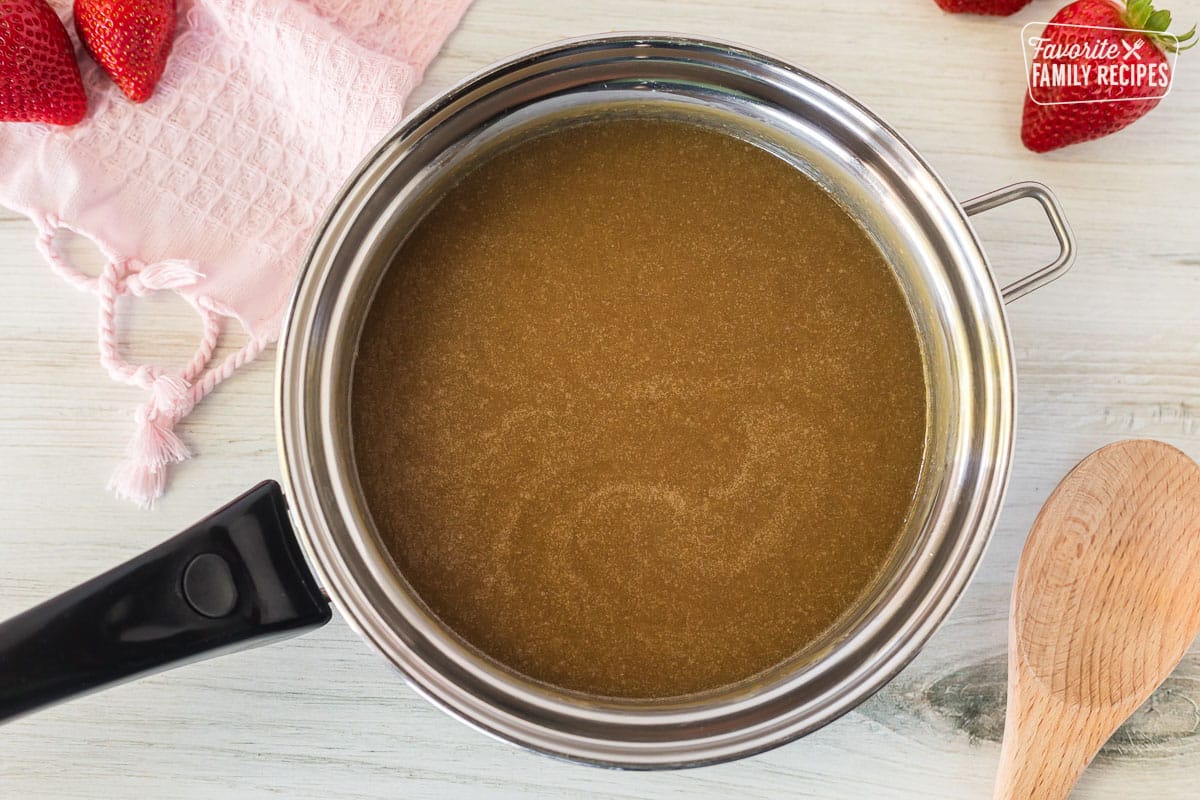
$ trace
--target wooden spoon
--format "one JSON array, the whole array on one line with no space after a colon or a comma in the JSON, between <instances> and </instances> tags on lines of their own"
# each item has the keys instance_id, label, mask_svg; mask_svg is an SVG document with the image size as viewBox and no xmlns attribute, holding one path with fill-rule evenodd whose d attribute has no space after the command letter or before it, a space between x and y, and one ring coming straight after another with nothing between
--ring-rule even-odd
<instances>
[{"instance_id":1,"label":"wooden spoon","mask_svg":"<svg viewBox=\"0 0 1200 800\"><path fill-rule=\"evenodd\" d=\"M1008 700L1000 768L994 794L996 800L1057 800L1067 797L1085 768L1117 728L1147 699L1177 665L1200 630L1200 467L1179 450L1158 441L1130 440L1106 446L1081 461L1056 488L1039 513L1024 548L1015 581L1010 622Z\"/></svg>"}]
</instances>

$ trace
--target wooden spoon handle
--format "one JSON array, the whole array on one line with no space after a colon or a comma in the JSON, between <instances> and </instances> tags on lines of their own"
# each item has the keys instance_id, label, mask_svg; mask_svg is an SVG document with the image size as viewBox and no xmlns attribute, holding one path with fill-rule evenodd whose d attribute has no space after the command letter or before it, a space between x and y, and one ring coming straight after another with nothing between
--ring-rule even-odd
<instances>
[{"instance_id":1,"label":"wooden spoon handle","mask_svg":"<svg viewBox=\"0 0 1200 800\"><path fill-rule=\"evenodd\" d=\"M1081 714L1043 713L1045 706L1053 701L1038 697L1032 702L1014 702L1010 692L1000 764L993 795L994 800L1063 800L1069 796L1075 784L1103 742L1096 743L1090 740L1081 719Z\"/></svg>"},{"instance_id":2,"label":"wooden spoon handle","mask_svg":"<svg viewBox=\"0 0 1200 800\"><path fill-rule=\"evenodd\" d=\"M1068 796L1113 729L1139 706L1138 700L1132 699L1099 713L1045 692L1044 683L1028 673L1016 682L1012 677L1020 670L1009 669L1008 707L1004 715L1004 739L1000 754L1000 770L996 776L995 800L1062 800Z\"/></svg>"}]
</instances>

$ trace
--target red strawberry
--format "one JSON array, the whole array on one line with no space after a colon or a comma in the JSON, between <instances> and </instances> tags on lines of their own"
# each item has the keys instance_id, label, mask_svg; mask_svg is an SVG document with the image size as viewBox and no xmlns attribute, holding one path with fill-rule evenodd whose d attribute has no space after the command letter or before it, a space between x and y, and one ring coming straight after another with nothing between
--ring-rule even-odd
<instances>
[{"instance_id":1,"label":"red strawberry","mask_svg":"<svg viewBox=\"0 0 1200 800\"><path fill-rule=\"evenodd\" d=\"M935 0L938 6L948 12L1003 16L1011 15L1028 5L1031 0Z\"/></svg>"},{"instance_id":2,"label":"red strawberry","mask_svg":"<svg viewBox=\"0 0 1200 800\"><path fill-rule=\"evenodd\" d=\"M41 122L70 126L84 119L87 108L87 100L72 46L65 28L52 8L43 0L0 0L0 121Z\"/></svg>"},{"instance_id":3,"label":"red strawberry","mask_svg":"<svg viewBox=\"0 0 1200 800\"><path fill-rule=\"evenodd\" d=\"M74 11L76 28L88 51L123 92L134 102L145 102L151 95L163 73L176 31L176 13L175 0L75 0Z\"/></svg>"},{"instance_id":4,"label":"red strawberry","mask_svg":"<svg viewBox=\"0 0 1200 800\"><path fill-rule=\"evenodd\" d=\"M1128 0L1124 8L1111 0L1076 0L1063 8L1053 17L1043 36L1046 47L1079 45L1095 47L1111 43L1113 56L1106 54L1098 58L1090 54L1042 59L1042 71L1032 71L1031 78L1039 103L1034 101L1031 90L1026 93L1021 134L1024 145L1034 152L1044 152L1109 135L1135 122L1158 104L1166 88L1162 80L1170 77L1170 65L1161 47L1173 51L1195 45L1195 28L1177 39L1165 33L1172 19L1169 11L1155 11L1151 0ZM1079 85L1044 86L1036 83L1035 76L1044 75L1046 65L1088 71L1091 79ZM1156 84L1147 79L1122 84L1112 80L1101 82L1097 76L1123 64L1141 69L1142 64L1158 78ZM1091 27L1120 29L1109 31L1095 31ZM1035 58L1034 70L1039 70L1039 59ZM1081 102L1101 100L1120 102ZM1089 27L1058 27L1055 23L1060 25Z\"/></svg>"}]
</instances>

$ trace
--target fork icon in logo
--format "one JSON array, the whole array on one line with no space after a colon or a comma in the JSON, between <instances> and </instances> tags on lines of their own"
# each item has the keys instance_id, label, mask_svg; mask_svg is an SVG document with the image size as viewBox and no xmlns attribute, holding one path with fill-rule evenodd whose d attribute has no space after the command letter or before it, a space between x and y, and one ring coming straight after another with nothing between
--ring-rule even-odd
<instances>
[{"instance_id":1,"label":"fork icon in logo","mask_svg":"<svg viewBox=\"0 0 1200 800\"><path fill-rule=\"evenodd\" d=\"M1121 42L1125 49L1123 60L1128 61L1131 56L1140 61L1142 57L1140 52L1145 40L1139 39L1132 42L1121 38Z\"/></svg>"}]
</instances>

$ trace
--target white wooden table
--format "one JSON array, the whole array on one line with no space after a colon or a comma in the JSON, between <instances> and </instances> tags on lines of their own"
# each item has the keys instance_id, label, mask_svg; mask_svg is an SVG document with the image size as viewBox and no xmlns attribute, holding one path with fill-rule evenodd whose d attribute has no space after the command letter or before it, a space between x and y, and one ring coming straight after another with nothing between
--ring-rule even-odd
<instances>
[{"instance_id":1,"label":"white wooden table","mask_svg":"<svg viewBox=\"0 0 1200 800\"><path fill-rule=\"evenodd\" d=\"M946 17L928 0L790 0L569 3L552 0L478 0L417 93L419 102L499 57L552 39L608 30L671 30L738 40L812 69L859 97L908 137L963 199L1019 179L1039 179L1056 189L1080 239L1080 260L1067 278L1009 307L1021 396L1015 465L1007 502L984 565L948 622L900 677L860 709L804 740L740 763L673 773L622 773L559 763L489 740L425 703L340 621L288 643L203 662L55 707L0 728L0 798L430 798L457 797L988 798L1003 714L1003 658L1008 591L1023 537L1050 488L1078 458L1110 440L1132 436L1164 438L1200 458L1200 143L1200 56L1182 56L1176 88L1160 108L1128 132L1050 156L1028 154L1017 139L1024 78L1017 31L1025 21L1047 19L1061 3L1041 0L1012 19ZM126 415L140 396L108 382L95 362L93 301L65 287L41 265L28 221L0 211L0 616L8 616L140 552L277 470L272 421L272 364L269 356L217 391L182 427L199 456L176 471L170 491L154 512L144 513L107 495L103 486L129 432ZM1200 790L1200 650L1087 771L1078 798L1195 798ZM1001 276L1013 277L1051 255L1053 237L1031 202L983 218L977 223ZM123 335L136 352L184 359L196 335L195 319L182 303L148 299ZM1200 16L1200 0L1174 0L1173 11L1187 25ZM75 258L99 264L82 246Z\"/></svg>"}]
</instances>

